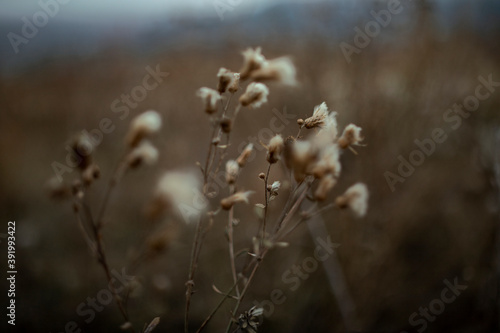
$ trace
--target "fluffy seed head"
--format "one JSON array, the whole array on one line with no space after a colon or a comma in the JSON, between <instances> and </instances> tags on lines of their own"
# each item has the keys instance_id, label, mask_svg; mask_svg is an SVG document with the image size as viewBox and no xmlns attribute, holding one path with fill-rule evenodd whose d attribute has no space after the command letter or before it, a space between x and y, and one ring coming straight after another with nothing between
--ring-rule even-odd
<instances>
[{"instance_id":1,"label":"fluffy seed head","mask_svg":"<svg viewBox=\"0 0 500 333\"><path fill-rule=\"evenodd\" d=\"M166 209L184 219L186 223L196 220L204 211L208 205L205 198L200 190L201 186L199 179L194 174L194 172L170 171L164 174L160 179L150 211L154 215L158 215Z\"/></svg>"},{"instance_id":2,"label":"fluffy seed head","mask_svg":"<svg viewBox=\"0 0 500 333\"><path fill-rule=\"evenodd\" d=\"M127 162L129 166L133 168L137 167L143 163L147 165L152 165L156 163L158 159L159 153L156 147L155 147L147 140L142 140L137 147L134 148L127 156Z\"/></svg>"},{"instance_id":3,"label":"fluffy seed head","mask_svg":"<svg viewBox=\"0 0 500 333\"><path fill-rule=\"evenodd\" d=\"M324 119L323 124L320 130L317 135L320 138L327 142L333 142L336 140L338 133L338 129L337 122L336 118L337 114L336 112L330 112L326 118Z\"/></svg>"},{"instance_id":4,"label":"fluffy seed head","mask_svg":"<svg viewBox=\"0 0 500 333\"><path fill-rule=\"evenodd\" d=\"M232 207L237 203L242 202L244 202L248 204L249 200L249 196L253 193L253 191L249 191L243 192L241 191L221 200L221 206L224 210L228 210Z\"/></svg>"},{"instance_id":5,"label":"fluffy seed head","mask_svg":"<svg viewBox=\"0 0 500 333\"><path fill-rule=\"evenodd\" d=\"M270 141L268 146L267 161L272 164L277 163L280 159L280 155L284 148L284 142L282 136L278 134L273 137Z\"/></svg>"},{"instance_id":6,"label":"fluffy seed head","mask_svg":"<svg viewBox=\"0 0 500 333\"><path fill-rule=\"evenodd\" d=\"M325 120L327 117L329 113L327 106L325 102L323 102L323 103L315 107L312 116L304 120L303 123L304 127L308 128L308 129L316 127L321 127L325 124Z\"/></svg>"},{"instance_id":7,"label":"fluffy seed head","mask_svg":"<svg viewBox=\"0 0 500 333\"><path fill-rule=\"evenodd\" d=\"M227 89L230 93L234 93L238 91L239 90L240 74L238 73L232 73L233 75L233 79L229 85L228 85Z\"/></svg>"},{"instance_id":8,"label":"fluffy seed head","mask_svg":"<svg viewBox=\"0 0 500 333\"><path fill-rule=\"evenodd\" d=\"M329 174L322 178L321 179L315 192L315 198L320 201L321 201L325 200L326 196L335 185L336 184L336 180L334 176L330 174Z\"/></svg>"},{"instance_id":9,"label":"fluffy seed head","mask_svg":"<svg viewBox=\"0 0 500 333\"><path fill-rule=\"evenodd\" d=\"M238 90L239 84L239 75L238 73L234 73L231 71L225 68L220 68L218 73L217 76L219 80L218 83L217 88L218 92L222 94L222 93L226 92L226 90L232 93L236 92Z\"/></svg>"},{"instance_id":10,"label":"fluffy seed head","mask_svg":"<svg viewBox=\"0 0 500 333\"><path fill-rule=\"evenodd\" d=\"M316 159L316 152L313 146L310 141L298 140L293 143L292 149L292 165L294 173L294 177L297 182L304 180L307 175L311 173L311 167Z\"/></svg>"},{"instance_id":11,"label":"fluffy seed head","mask_svg":"<svg viewBox=\"0 0 500 333\"><path fill-rule=\"evenodd\" d=\"M330 144L325 146L320 150L319 154L319 158L313 167L312 171L314 176L317 178L321 178L328 174L331 174L338 178L341 170L341 165L339 159L339 150L337 144Z\"/></svg>"},{"instance_id":12,"label":"fluffy seed head","mask_svg":"<svg viewBox=\"0 0 500 333\"><path fill-rule=\"evenodd\" d=\"M252 108L259 108L263 104L267 102L267 97L269 93L267 86L261 83L252 82L248 85L244 94L240 96L239 101L242 106L248 106Z\"/></svg>"},{"instance_id":13,"label":"fluffy seed head","mask_svg":"<svg viewBox=\"0 0 500 333\"><path fill-rule=\"evenodd\" d=\"M351 145L357 145L364 139L361 135L361 128L353 124L349 124L344 130L341 136L338 141L339 146L344 149Z\"/></svg>"},{"instance_id":14,"label":"fluffy seed head","mask_svg":"<svg viewBox=\"0 0 500 333\"><path fill-rule=\"evenodd\" d=\"M127 144L132 148L137 146L142 139L153 134L157 132L161 129L162 123L160 115L156 111L150 110L135 117L132 121L130 125L129 131L127 135Z\"/></svg>"},{"instance_id":15,"label":"fluffy seed head","mask_svg":"<svg viewBox=\"0 0 500 333\"><path fill-rule=\"evenodd\" d=\"M244 58L244 62L242 67L240 70L240 79L243 80L247 79L253 71L260 69L266 61L265 57L261 53L261 48L259 47L255 49L249 48L242 52Z\"/></svg>"},{"instance_id":16,"label":"fluffy seed head","mask_svg":"<svg viewBox=\"0 0 500 333\"><path fill-rule=\"evenodd\" d=\"M251 143L249 143L244 149L239 156L236 161L241 169L242 168L246 165L246 164L253 150L253 144Z\"/></svg>"},{"instance_id":17,"label":"fluffy seed head","mask_svg":"<svg viewBox=\"0 0 500 333\"><path fill-rule=\"evenodd\" d=\"M368 201L369 193L367 188L365 184L361 183L356 183L347 189L345 193L341 196L336 199L336 203L339 208L349 208L359 217L365 216L368 206Z\"/></svg>"},{"instance_id":18,"label":"fluffy seed head","mask_svg":"<svg viewBox=\"0 0 500 333\"><path fill-rule=\"evenodd\" d=\"M260 68L255 70L250 73L250 78L256 81L264 81L268 80L273 81L278 81L281 83L288 85L294 85L297 83L295 78L296 74L296 70L294 65L289 57L282 57L264 62Z\"/></svg>"},{"instance_id":19,"label":"fluffy seed head","mask_svg":"<svg viewBox=\"0 0 500 333\"><path fill-rule=\"evenodd\" d=\"M197 92L197 96L201 98L205 105L205 112L209 114L215 113L217 110L217 104L221 97L218 91L215 90L210 88L205 87L201 87Z\"/></svg>"},{"instance_id":20,"label":"fluffy seed head","mask_svg":"<svg viewBox=\"0 0 500 333\"><path fill-rule=\"evenodd\" d=\"M239 164L234 160L228 160L226 164L226 182L229 184L234 184L236 181L239 171Z\"/></svg>"}]
</instances>

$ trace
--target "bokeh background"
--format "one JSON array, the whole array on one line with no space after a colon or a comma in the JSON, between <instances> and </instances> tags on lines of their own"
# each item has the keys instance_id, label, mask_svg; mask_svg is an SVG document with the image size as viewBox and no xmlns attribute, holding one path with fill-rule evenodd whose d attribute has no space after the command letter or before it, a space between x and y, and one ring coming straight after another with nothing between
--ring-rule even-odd
<instances>
[{"instance_id":1,"label":"bokeh background","mask_svg":"<svg viewBox=\"0 0 500 333\"><path fill-rule=\"evenodd\" d=\"M71 1L60 5L55 15L16 51L7 37L10 32L20 34L26 17L30 22L43 5L35 1L14 2L0 1L0 208L1 233L6 234L8 220L17 220L17 317L15 329L1 319L2 331L64 332L66 323L74 320L82 332L118 331L122 320L114 303L105 306L89 324L75 309L106 286L104 275L87 248L75 223L70 202L50 200L45 182L53 176L52 162L64 162L68 140L79 131L96 129L103 118L109 118L117 128L104 136L95 155L104 177L93 189L91 201L96 208L102 200L103 190L124 149L124 139L131 117L147 109L158 110L164 118L164 129L154 140L161 153L158 166L138 169L124 177L110 203L104 237L111 266L136 276L136 286L129 302L130 315L137 328L159 315L162 320L156 331L182 332L185 284L194 227L172 217L156 223L148 222L142 215L161 174L166 170L195 168L195 162L205 159L210 126L195 93L200 86L216 86L216 73L221 66L237 71L242 63L241 50L261 46L267 59L290 54L297 68L298 87L270 84L269 102L259 110L243 110L238 119L228 156L236 156L240 144L269 126L274 109L302 118L311 114L314 106L324 101L337 112L340 127L352 122L362 127L366 146L357 148L358 156L347 151L342 157L344 172L329 201L357 180L367 183L371 193L368 216L358 220L347 212L329 211L321 220L333 242L338 243L337 256L356 309L356 330L362 332L417 332L424 324L412 325L408 318L440 297L448 279L468 287L432 321L426 320L425 332L494 332L499 330L500 234L498 228L500 197L500 89L499 85L455 131L442 119L447 110L474 93L481 76L500 83L500 4L495 0L467 1L400 1L402 10L347 62L341 48L342 41L354 46L355 30L374 20L371 11L387 10L387 1L152 1ZM289 247L272 252L258 273L241 310L250 308L255 300L266 300L274 288L284 291L287 300L265 318L259 332L348 332L324 267L320 266L292 292L281 274L313 254L315 245L305 225L292 234ZM204 245L192 308L192 329L200 324L219 300L210 285L226 290L230 284L223 218L217 219ZM417 147L413 140L429 138L434 128L443 128L448 136L403 183L397 183L393 192L384 177L385 172L398 173L399 155L406 159ZM170 74L122 119L111 109L114 101L141 84L149 66ZM236 209L240 224L235 231L239 248L247 247L258 226L252 206L264 200L256 195L249 206ZM132 269L135 256L151 233L166 235L167 248ZM259 151L242 176L241 187L258 191L262 184L256 176L265 169L265 152ZM230 305L225 305L206 331L220 332L227 321ZM292 118L282 134L295 135L298 127ZM6 241L1 237L2 258L0 266L6 271ZM281 197L270 210L271 217L278 217ZM271 178L282 179L285 174L276 168ZM70 184L75 172L63 175ZM0 302L5 310L7 296ZM2 290L8 289L2 278Z\"/></svg>"}]
</instances>

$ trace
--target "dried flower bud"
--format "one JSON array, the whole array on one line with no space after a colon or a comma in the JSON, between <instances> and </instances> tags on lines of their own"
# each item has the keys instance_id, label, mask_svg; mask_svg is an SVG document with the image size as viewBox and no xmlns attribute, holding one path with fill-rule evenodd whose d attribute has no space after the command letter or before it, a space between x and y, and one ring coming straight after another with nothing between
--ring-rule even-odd
<instances>
[{"instance_id":1,"label":"dried flower bud","mask_svg":"<svg viewBox=\"0 0 500 333\"><path fill-rule=\"evenodd\" d=\"M298 120L297 118L297 123L301 128L303 126L305 121L301 118L300 118Z\"/></svg>"},{"instance_id":2,"label":"dried flower bud","mask_svg":"<svg viewBox=\"0 0 500 333\"><path fill-rule=\"evenodd\" d=\"M221 129L224 133L230 133L232 128L232 121L230 118L224 117L221 121L220 123Z\"/></svg>"},{"instance_id":3,"label":"dried flower bud","mask_svg":"<svg viewBox=\"0 0 500 333\"><path fill-rule=\"evenodd\" d=\"M225 68L220 68L218 73L217 76L219 79L217 87L218 92L222 94L223 93L227 90L227 88L231 82L234 78L234 77L233 73L229 70Z\"/></svg>"},{"instance_id":4,"label":"dried flower bud","mask_svg":"<svg viewBox=\"0 0 500 333\"><path fill-rule=\"evenodd\" d=\"M80 170L85 170L92 162L92 155L94 151L94 147L88 135L83 133L76 136L71 146L71 150L72 156L75 160L75 164L77 165Z\"/></svg>"},{"instance_id":5,"label":"dried flower bud","mask_svg":"<svg viewBox=\"0 0 500 333\"><path fill-rule=\"evenodd\" d=\"M344 130L342 136L339 138L338 143L341 148L344 149L351 145L357 145L364 139L361 135L361 128L353 124L349 124Z\"/></svg>"},{"instance_id":6,"label":"dried flower bud","mask_svg":"<svg viewBox=\"0 0 500 333\"><path fill-rule=\"evenodd\" d=\"M136 147L142 139L152 134L157 132L161 129L162 123L161 118L157 111L150 110L136 116L132 121L130 125L129 131L126 138L129 147Z\"/></svg>"},{"instance_id":7,"label":"dried flower bud","mask_svg":"<svg viewBox=\"0 0 500 333\"><path fill-rule=\"evenodd\" d=\"M306 128L309 129L317 127L322 127L324 124L324 122L327 117L329 113L327 106L325 102L323 102L323 103L317 106L315 106L312 116L304 120L303 123Z\"/></svg>"},{"instance_id":8,"label":"dried flower bud","mask_svg":"<svg viewBox=\"0 0 500 333\"><path fill-rule=\"evenodd\" d=\"M244 62L243 66L240 70L240 79L243 80L247 79L253 71L260 69L266 61L265 57L261 53L261 48L259 47L254 50L254 49L249 48L242 53L244 58Z\"/></svg>"},{"instance_id":9,"label":"dried flower bud","mask_svg":"<svg viewBox=\"0 0 500 333\"><path fill-rule=\"evenodd\" d=\"M266 176L265 173L259 173L259 175L258 175L260 179L264 180Z\"/></svg>"},{"instance_id":10,"label":"dried flower bud","mask_svg":"<svg viewBox=\"0 0 500 333\"><path fill-rule=\"evenodd\" d=\"M368 201L369 193L367 188L365 184L361 183L356 183L347 189L345 193L341 196L337 197L336 201L336 205L340 208L349 208L359 217L365 216L368 206Z\"/></svg>"},{"instance_id":11,"label":"dried flower bud","mask_svg":"<svg viewBox=\"0 0 500 333\"><path fill-rule=\"evenodd\" d=\"M272 164L277 163L280 159L280 155L284 148L284 142L282 136L278 134L279 135L276 135L271 139L267 148L268 150L267 157L267 161Z\"/></svg>"},{"instance_id":12,"label":"dried flower bud","mask_svg":"<svg viewBox=\"0 0 500 333\"><path fill-rule=\"evenodd\" d=\"M130 167L133 168L137 167L143 163L147 165L152 165L156 163L158 159L159 153L156 147L155 147L147 140L142 140L141 143L130 152L127 157L127 162Z\"/></svg>"},{"instance_id":13,"label":"dried flower bud","mask_svg":"<svg viewBox=\"0 0 500 333\"><path fill-rule=\"evenodd\" d=\"M100 170L98 166L95 164L90 164L82 173L82 179L84 182L86 186L90 185L94 180L99 178L100 174Z\"/></svg>"},{"instance_id":14,"label":"dried flower bud","mask_svg":"<svg viewBox=\"0 0 500 333\"><path fill-rule=\"evenodd\" d=\"M240 168L243 168L246 164L253 150L253 144L251 143L249 143L244 149L236 160Z\"/></svg>"},{"instance_id":15,"label":"dried flower bud","mask_svg":"<svg viewBox=\"0 0 500 333\"><path fill-rule=\"evenodd\" d=\"M234 160L228 160L226 164L226 182L229 184L234 184L236 181L239 171L239 167L238 163Z\"/></svg>"},{"instance_id":16,"label":"dried flower bud","mask_svg":"<svg viewBox=\"0 0 500 333\"><path fill-rule=\"evenodd\" d=\"M336 182L336 180L333 175L329 174L322 178L321 179L315 192L315 198L320 201L323 201L326 197L330 190L335 186Z\"/></svg>"},{"instance_id":17,"label":"dried flower bud","mask_svg":"<svg viewBox=\"0 0 500 333\"><path fill-rule=\"evenodd\" d=\"M233 94L239 90L240 74L238 73L232 73L233 75L233 79L229 85L228 84L227 91L228 91Z\"/></svg>"},{"instance_id":18,"label":"dried flower bud","mask_svg":"<svg viewBox=\"0 0 500 333\"><path fill-rule=\"evenodd\" d=\"M240 96L239 101L242 106L248 106L252 108L259 108L263 104L267 102L267 98L269 91L266 85L259 83L252 82L248 85L244 94Z\"/></svg>"},{"instance_id":19,"label":"dried flower bud","mask_svg":"<svg viewBox=\"0 0 500 333\"><path fill-rule=\"evenodd\" d=\"M237 203L240 202L244 202L248 204L249 200L249 196L254 192L252 191L248 191L244 192L238 192L228 197L221 200L221 206L224 210L228 210L232 207Z\"/></svg>"},{"instance_id":20,"label":"dried flower bud","mask_svg":"<svg viewBox=\"0 0 500 333\"><path fill-rule=\"evenodd\" d=\"M205 112L209 114L215 113L217 110L217 102L221 100L221 96L220 96L219 92L213 89L205 87L201 87L197 92L197 96L201 98L203 101L205 105Z\"/></svg>"},{"instance_id":21,"label":"dried flower bud","mask_svg":"<svg viewBox=\"0 0 500 333\"><path fill-rule=\"evenodd\" d=\"M245 311L244 314L240 314L237 322L238 326L237 332L248 333L256 333L260 324L259 316L263 315L263 308L257 308L254 305L249 311Z\"/></svg>"}]
</instances>

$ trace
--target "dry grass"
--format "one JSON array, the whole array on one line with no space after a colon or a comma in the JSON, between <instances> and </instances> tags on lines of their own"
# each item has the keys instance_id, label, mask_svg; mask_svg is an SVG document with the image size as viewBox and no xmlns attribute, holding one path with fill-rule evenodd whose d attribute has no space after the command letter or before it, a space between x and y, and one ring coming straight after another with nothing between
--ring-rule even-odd
<instances>
[{"instance_id":1,"label":"dry grass","mask_svg":"<svg viewBox=\"0 0 500 333\"><path fill-rule=\"evenodd\" d=\"M443 43L427 36L416 43L384 49L375 46L366 49L349 67L339 53L312 38L306 45L261 44L269 59L290 53L298 70L298 89L271 84L268 103L259 110L242 110L234 124L226 157L232 160L238 156L238 144L271 122L273 108L286 109L300 118L310 117L313 107L323 101L339 113L339 129L352 122L362 127L367 147L356 148L358 156L346 150L342 157L343 175L325 201L332 202L356 181L363 180L371 192L369 213L362 220L338 211L325 212L322 218L333 241L340 244L338 255L357 313L357 322L364 332L410 330L408 316L440 295L444 280L473 275L466 289L425 331L489 332L497 327L496 233L498 218L498 190L495 181L495 157L498 153L498 142L494 138L499 119L496 111L500 105L497 91L440 146L393 194L386 183L382 173L397 170L397 155L407 156L415 147L413 139L429 137L433 128L442 126L442 113L474 91L478 75L498 77L499 69L495 55L472 37L459 33ZM110 304L88 325L74 312L79 303L106 286L99 268L86 250L72 216L71 205L54 207L40 192L53 160L64 160L64 141L82 128L93 129L103 116L115 116L109 109L110 102L142 80L145 65L157 64L171 75L124 121L116 121L116 130L107 136L94 154L104 180L108 179L125 148L123 144L131 117L146 109L158 109L164 120L163 130L153 139L160 152L157 168L140 168L123 178L109 204L103 236L110 266L119 270L134 260L151 232L158 233L162 226L169 232L159 233L169 241L159 256L147 260L134 273L142 286L128 302L129 314L138 331L155 316L161 316L159 330L182 331L184 322L185 283L189 267L191 246L196 227L168 217L157 225L144 219L144 210L163 171L193 167L195 161L205 162L211 127L195 92L201 85L216 88L218 67L240 69L241 59L237 53L246 46L238 44L216 52L193 46L140 60L111 55L74 64L54 64L38 72L1 83L5 111L1 114L2 186L6 215L13 214L26 225L20 255L25 261L20 286L33 300L29 307L22 304L20 310L28 319L18 324L33 329L61 330L69 319L90 330L115 329L122 321L119 312ZM253 300L267 300L272 290L283 289L287 298L262 325L259 332L345 331L344 320L329 287L328 275L321 267L292 292L281 279L282 273L312 254L315 247L304 224L288 236L289 248L271 250L257 270L237 315L253 307ZM212 283L225 293L234 284L224 231L229 213L220 212L204 241L195 278L196 288L190 311L190 328L198 328L222 298L211 289ZM266 152L260 149L255 160L246 165L237 181L238 188L256 191L249 205L235 205L234 215L240 219L232 241L238 248L249 247L260 226L251 206L262 201L264 184L257 174L267 171ZM236 300L227 300L207 327L207 331L225 330ZM284 191L271 203L266 220L277 221L287 197ZM106 181L94 185L90 206L99 208L106 185ZM286 169L272 167L270 180L287 180ZM297 135L298 127L292 120L283 132L283 138ZM226 193L210 204L215 210ZM246 261L236 263L239 272Z\"/></svg>"}]
</instances>

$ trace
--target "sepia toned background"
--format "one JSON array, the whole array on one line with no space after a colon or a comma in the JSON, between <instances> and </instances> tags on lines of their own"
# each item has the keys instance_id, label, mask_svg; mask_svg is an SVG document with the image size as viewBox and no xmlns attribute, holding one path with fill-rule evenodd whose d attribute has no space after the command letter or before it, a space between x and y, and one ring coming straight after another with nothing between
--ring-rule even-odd
<instances>
[{"instance_id":1,"label":"sepia toned background","mask_svg":"<svg viewBox=\"0 0 500 333\"><path fill-rule=\"evenodd\" d=\"M396 1L197 1L163 4L158 1L134 2L81 3L76 0L50 7L54 15L25 42L13 47L8 33L22 34L23 24L43 9L39 3L0 1L0 233L6 234L8 220L16 220L17 304L16 327L9 326L2 317L2 331L64 332L68 322L74 322L82 332L118 331L122 321L114 302L81 316L77 308L89 310L88 302L106 288L105 276L88 249L74 220L71 201L52 200L46 182L54 176L54 162L65 163L67 143L76 133L98 129L103 119L109 119L114 129L102 135L95 157L103 176L92 192L91 203L97 208L102 201L104 187L125 149L124 139L131 119L144 110L155 109L164 117L163 130L153 139L161 154L157 166L140 168L126 175L110 202L103 236L112 268L136 277L129 304L130 316L138 328L158 315L162 320L155 332L181 332L183 327L185 290L194 226L172 217L152 224L143 215L160 176L165 170L196 170L196 162L205 160L210 123L196 94L198 87L217 85L216 73L221 66L238 72L242 62L241 52L249 47L261 47L267 59L289 54L297 69L297 87L270 84L269 102L260 109L242 111L236 123L228 156L236 157L243 142L269 140L262 130L277 123L286 125L283 136L297 134L296 119L310 116L315 106L323 102L337 112L340 129L352 122L362 127L365 146L356 148L358 155L347 151L342 155L343 177L327 200L332 200L354 182L364 181L370 190L369 211L361 220L346 212L333 210L321 216L328 234L338 246L337 255L356 309L356 332L494 332L499 330L500 235L499 231L500 181L500 7L497 1L402 1L383 27L374 18ZM319 265L294 291L282 275L313 255L316 245L305 225L291 235L289 248L273 250L261 267L241 310L268 299L273 290L281 290L286 299L265 318L258 332L348 332L331 287L326 267ZM192 309L192 330L200 324L221 299L211 287L227 290L231 284L223 219L216 219L202 251ZM236 208L240 223L234 233L240 249L250 246L258 227L253 206L264 199L255 196L249 205ZM265 152L260 148L242 176L241 187L256 191L263 185L256 176L266 168ZM420 313L421 309L437 303L453 281L468 286L430 320ZM166 235L166 249L137 263L133 260L151 233ZM166 73L146 95L126 106L122 96L133 93L156 68ZM225 326L231 306L225 305L206 331L219 333ZM473 101L478 91L485 96L471 112L454 113L453 105ZM0 237L1 267L6 272L6 240ZM379 26L362 42L358 34L368 26ZM77 171L64 173L63 180L71 184ZM276 167L272 179L283 179L286 175ZM269 215L276 218L281 212L271 206ZM429 143L438 128L440 142ZM292 115L275 121L278 113ZM427 152L414 141L427 143ZM8 299L4 295L0 304L5 308ZM1 290L8 290L4 278Z\"/></svg>"}]
</instances>

